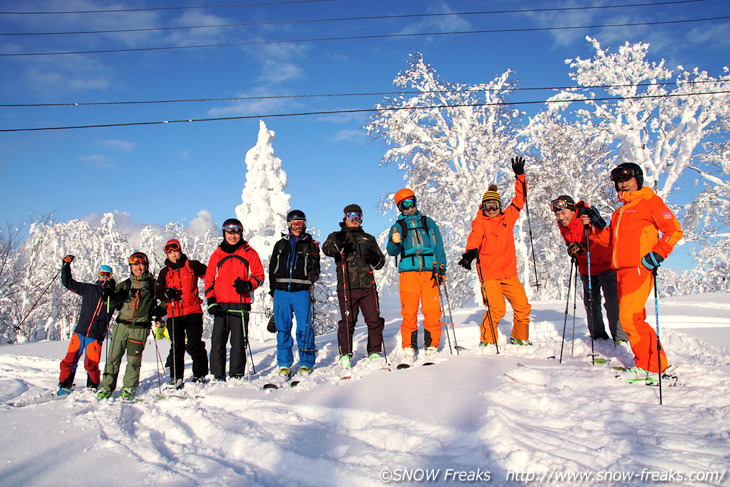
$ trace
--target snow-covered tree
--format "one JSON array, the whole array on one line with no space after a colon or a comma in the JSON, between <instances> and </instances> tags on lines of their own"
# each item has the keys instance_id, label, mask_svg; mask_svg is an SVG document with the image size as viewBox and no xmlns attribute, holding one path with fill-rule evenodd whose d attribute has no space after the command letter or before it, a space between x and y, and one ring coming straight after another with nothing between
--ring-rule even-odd
<instances>
[{"instance_id":1,"label":"snow-covered tree","mask_svg":"<svg viewBox=\"0 0 730 487\"><path fill-rule=\"evenodd\" d=\"M407 69L395 76L394 85L405 90L420 92L385 99L384 103L377 105L378 111L365 127L373 137L382 139L389 147L380 164L396 164L404 173L405 185L413 190L418 200L419 210L435 219L443 235L448 265L447 271L450 294L456 305L470 301L477 292L475 273L467 273L456 265L464 248L472 220L481 202L481 197L490 183L500 182L511 170L508 163L515 145L515 121L519 113L503 106L511 89L510 70L488 83L473 85L453 83L439 78L435 69L426 63L420 53L410 55ZM396 283L394 266L386 265L385 283L392 286ZM390 194L381 206L386 212L395 210Z\"/></svg>"},{"instance_id":2,"label":"snow-covered tree","mask_svg":"<svg viewBox=\"0 0 730 487\"><path fill-rule=\"evenodd\" d=\"M282 160L274 155L274 146L275 132L268 129L264 121L260 121L257 142L245 155L246 172L244 185L241 196L242 203L235 208L236 217L243 223L243 238L258 252L266 273L273 247L282 232L286 231L286 215L290 209L290 195L285 192L287 185L287 174L282 168ZM250 325L250 336L260 339L271 336L266 330L273 306L268 283L254 292Z\"/></svg>"}]
</instances>

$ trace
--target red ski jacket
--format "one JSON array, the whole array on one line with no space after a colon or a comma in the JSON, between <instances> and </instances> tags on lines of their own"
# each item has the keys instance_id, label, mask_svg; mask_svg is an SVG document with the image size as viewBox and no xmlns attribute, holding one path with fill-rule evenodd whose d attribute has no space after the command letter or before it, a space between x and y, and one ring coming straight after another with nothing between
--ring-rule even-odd
<instances>
[{"instance_id":1,"label":"red ski jacket","mask_svg":"<svg viewBox=\"0 0 730 487\"><path fill-rule=\"evenodd\" d=\"M156 284L156 297L167 304L167 317L175 317L202 312L201 304L202 300L199 295L198 279L204 279L207 266L196 260L188 260L187 255L183 254L175 264L165 259L165 266L160 272ZM166 289L173 287L181 291L181 298L173 301L167 301L164 294Z\"/></svg>"},{"instance_id":2,"label":"red ski jacket","mask_svg":"<svg viewBox=\"0 0 730 487\"><path fill-rule=\"evenodd\" d=\"M214 251L209 260L205 277L205 295L209 305L213 302L234 304L243 303L251 303L250 292L241 297L234 288L234 281L238 278L251 281L253 291L264 283L264 270L258 254L248 243L244 242L231 253L227 252L222 249L226 244L222 244Z\"/></svg>"},{"instance_id":3,"label":"red ski jacket","mask_svg":"<svg viewBox=\"0 0 730 487\"><path fill-rule=\"evenodd\" d=\"M598 244L591 238L589 250L591 259L591 275L596 275L611 269L612 246L606 246ZM573 218L569 223L567 227L558 224L559 229L567 245L574 242L586 245L586 238L584 232L584 227L582 221L582 217L577 210ZM588 259L588 252L583 252L577 256L579 273L583 275L588 275L587 263ZM576 206L583 204L583 202L579 202Z\"/></svg>"}]
</instances>

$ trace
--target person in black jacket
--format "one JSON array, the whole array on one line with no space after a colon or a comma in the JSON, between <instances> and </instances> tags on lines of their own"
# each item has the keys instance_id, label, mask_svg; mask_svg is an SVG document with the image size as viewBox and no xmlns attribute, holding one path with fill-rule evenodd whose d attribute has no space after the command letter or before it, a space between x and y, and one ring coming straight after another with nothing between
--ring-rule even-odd
<instances>
[{"instance_id":1,"label":"person in black jacket","mask_svg":"<svg viewBox=\"0 0 730 487\"><path fill-rule=\"evenodd\" d=\"M63 286L82 297L82 303L78 321L66 354L60 365L60 374L57 395L64 395L71 392L79 359L85 354L84 366L87 372L87 387L93 389L98 388L101 377L99 366L103 342L111 319L115 309L113 300L110 298L116 286L113 276L112 267L105 265L100 265L98 280L94 283L81 283L72 278L70 263L74 260L74 255L66 255L62 260L61 279Z\"/></svg>"},{"instance_id":2,"label":"person in black jacket","mask_svg":"<svg viewBox=\"0 0 730 487\"><path fill-rule=\"evenodd\" d=\"M381 357L383 338L384 319L380 315L378 296L373 270L381 269L385 262L385 258L374 237L362 230L362 209L357 203L345 206L343 220L340 224L341 230L330 234L322 246L323 254L334 258L337 265L338 295L342 319L338 323L338 341L340 353L339 362L343 369L349 369L351 365L353 342L352 337L354 332L359 310L361 310L368 328L367 354L371 361Z\"/></svg>"},{"instance_id":3,"label":"person in black jacket","mask_svg":"<svg viewBox=\"0 0 730 487\"><path fill-rule=\"evenodd\" d=\"M283 234L281 239L275 244L269 264L269 280L271 293L274 299L273 311L277 334L277 359L280 375L286 376L290 375L293 362L293 339L291 333L293 314L296 318L297 325L296 334L299 356L299 373L307 375L311 373L315 360L315 345L312 321L313 314L311 291L320 274L320 256L318 243L306 231L306 216L301 210L292 210L287 216L288 234Z\"/></svg>"}]
</instances>

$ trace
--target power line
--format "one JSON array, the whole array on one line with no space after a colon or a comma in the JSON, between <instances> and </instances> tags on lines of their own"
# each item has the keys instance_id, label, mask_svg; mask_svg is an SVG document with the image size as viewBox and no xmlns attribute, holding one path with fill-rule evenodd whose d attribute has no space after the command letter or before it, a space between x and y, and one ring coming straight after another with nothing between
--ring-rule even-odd
<instances>
[{"instance_id":1,"label":"power line","mask_svg":"<svg viewBox=\"0 0 730 487\"><path fill-rule=\"evenodd\" d=\"M475 89L434 90L416 91L395 91L352 93L336 93L293 95L282 95L231 97L185 99L102 102L78 102L56 103L22 104L0 104L0 108L34 108L57 107L104 106L125 105L166 104L202 102L243 101L297 99L375 96L424 94L473 93L500 91L500 89ZM655 83L616 84L600 85L568 86L536 87L516 87L503 90L512 92L525 91L570 90L604 89L631 87L636 87L692 85L714 83L722 80L700 80L694 81Z\"/></svg>"},{"instance_id":2,"label":"power line","mask_svg":"<svg viewBox=\"0 0 730 487\"><path fill-rule=\"evenodd\" d=\"M0 14L5 15L47 15L86 14L109 13L135 12L154 11L177 10L213 8L220 8L250 6L275 5L283 4L302 3L329 2L336 0L282 0L280 1L257 2L214 5L184 6L161 7L149 8L119 9L97 10L71 11L5 11L1 11Z\"/></svg>"},{"instance_id":3,"label":"power line","mask_svg":"<svg viewBox=\"0 0 730 487\"><path fill-rule=\"evenodd\" d=\"M83 129L159 125L183 123L225 121L255 119L293 117L323 115L347 114L381 112L408 110L408 111L434 109L445 109L496 106L527 105L547 103L561 103L607 101L616 102L621 100L611 97L603 98L583 98L556 100L550 101L545 100L513 102L482 103L407 107L394 107L359 109L319 111L292 113L248 115L244 116L224 117L138 122L50 127L0 129L0 133L5 132L21 132ZM712 92L654 95L643 95L620 98L624 100L633 100L659 98L668 98L684 96L694 96L724 94L729 94L730 90Z\"/></svg>"},{"instance_id":4,"label":"power line","mask_svg":"<svg viewBox=\"0 0 730 487\"><path fill-rule=\"evenodd\" d=\"M46 32L14 33L0 33L0 36L33 36L101 34L143 32L201 29L271 25L299 24L308 23L399 19L478 15L527 13L557 12L583 10L630 8L649 6L673 5L703 2L708 0L678 0L654 3L641 3L617 5L553 8L501 10L412 14L400 14L373 16L291 20L281 20L239 23L201 25L189 26L160 27L119 29L87 31Z\"/></svg>"},{"instance_id":5,"label":"power line","mask_svg":"<svg viewBox=\"0 0 730 487\"><path fill-rule=\"evenodd\" d=\"M398 38L455 35L547 31L607 28L662 25L703 22L730 19L730 15L706 18L664 21L576 26L520 28L441 32L368 35L278 40L262 41L253 41L226 43L179 46L166 46L146 48L108 49L101 50L71 51L27 53L0 53L0 57L42 56L59 55L103 54L114 53L174 50L221 47L225 47L295 43L352 40L363 40L385 38Z\"/></svg>"}]
</instances>

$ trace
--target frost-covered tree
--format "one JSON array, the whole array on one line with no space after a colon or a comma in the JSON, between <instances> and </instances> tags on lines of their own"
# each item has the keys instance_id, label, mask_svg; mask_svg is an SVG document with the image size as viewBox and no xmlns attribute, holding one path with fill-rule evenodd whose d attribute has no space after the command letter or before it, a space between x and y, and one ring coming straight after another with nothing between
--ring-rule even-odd
<instances>
[{"instance_id":1,"label":"frost-covered tree","mask_svg":"<svg viewBox=\"0 0 730 487\"><path fill-rule=\"evenodd\" d=\"M409 56L408 69L395 76L394 85L402 89L416 92L389 98L375 107L379 110L365 127L371 136L382 139L388 148L380 164L396 164L404 173L405 185L415 192L420 210L433 218L440 226L447 256L450 294L455 304L462 304L472 299L476 291L474 273L467 273L456 265L464 248L472 220L481 202L481 197L489 184L502 181L506 174L512 174L508 164L515 144L515 121L519 113L503 105L511 89L510 70L487 83L472 85L453 83L439 78L435 69L426 63L419 52ZM386 265L385 284L392 286L396 283L394 266ZM393 211L392 201L389 196L383 203L385 211ZM509 191L510 183L504 183L505 194Z\"/></svg>"},{"instance_id":2,"label":"frost-covered tree","mask_svg":"<svg viewBox=\"0 0 730 487\"><path fill-rule=\"evenodd\" d=\"M268 129L264 121L260 121L257 142L245 155L246 172L244 185L241 196L242 203L235 208L236 217L243 223L243 238L258 252L266 272L273 247L282 232L286 230L286 215L290 208L290 195L285 192L287 185L287 174L282 168L282 160L274 155L274 146L275 132ZM250 325L250 336L261 339L271 336L266 330L273 306L268 283L254 292Z\"/></svg>"}]
</instances>

